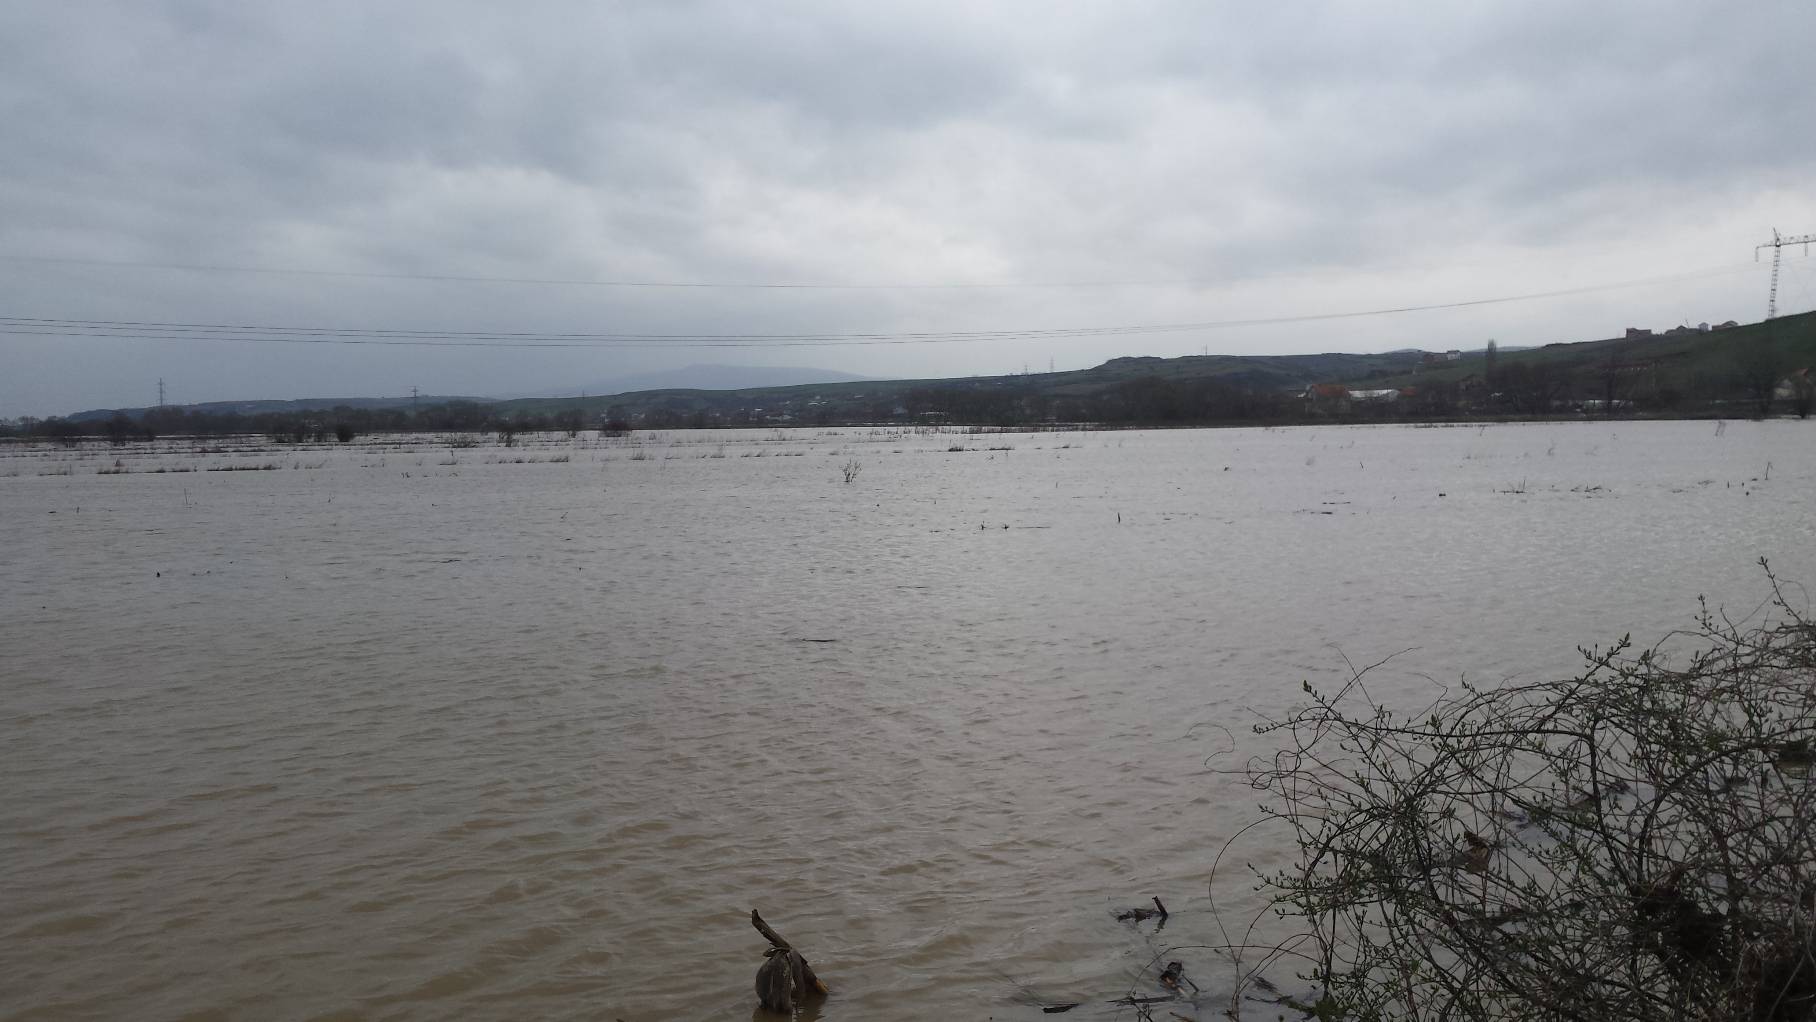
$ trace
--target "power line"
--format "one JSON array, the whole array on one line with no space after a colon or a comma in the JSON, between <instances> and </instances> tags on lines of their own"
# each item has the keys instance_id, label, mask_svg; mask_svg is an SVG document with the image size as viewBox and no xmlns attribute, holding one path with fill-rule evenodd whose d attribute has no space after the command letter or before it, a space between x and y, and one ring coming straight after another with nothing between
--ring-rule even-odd
<instances>
[{"instance_id":1,"label":"power line","mask_svg":"<svg viewBox=\"0 0 1816 1022\"><path fill-rule=\"evenodd\" d=\"M221 265L131 260L113 260L21 254L0 254L0 261L210 273L293 276L466 283L486 283L640 289L806 290L995 290L1018 289L1100 289L1138 287L1210 287L1228 282L1184 279L1167 280L988 282L883 282L879 283L680 281L440 274Z\"/></svg>"},{"instance_id":2,"label":"power line","mask_svg":"<svg viewBox=\"0 0 1816 1022\"><path fill-rule=\"evenodd\" d=\"M119 268L168 270L185 272L467 283L486 283L638 289L779 290L964 290L1153 288L1176 287L1202 288L1228 285L1230 281L1194 279L1154 280L983 282L879 282L863 283L795 282L676 281L414 273L251 266L135 260L115 260L23 254L0 254L0 261Z\"/></svg>"},{"instance_id":3,"label":"power line","mask_svg":"<svg viewBox=\"0 0 1816 1022\"><path fill-rule=\"evenodd\" d=\"M243 324L13 317L0 317L0 334L31 336L262 343L498 348L717 347L804 347L967 343L1137 335L1280 325L1395 315L1529 301L1753 271L1751 265L1537 292L1456 301L1337 312L1176 323L970 331L689 334L513 331L458 331L386 328L303 327Z\"/></svg>"}]
</instances>

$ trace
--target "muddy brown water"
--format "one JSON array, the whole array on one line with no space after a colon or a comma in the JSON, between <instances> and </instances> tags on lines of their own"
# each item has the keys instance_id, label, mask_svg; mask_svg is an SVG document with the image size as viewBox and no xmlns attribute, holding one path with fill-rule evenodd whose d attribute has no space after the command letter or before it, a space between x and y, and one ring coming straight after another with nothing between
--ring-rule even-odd
<instances>
[{"instance_id":1,"label":"muddy brown water","mask_svg":"<svg viewBox=\"0 0 1816 1022\"><path fill-rule=\"evenodd\" d=\"M1379 675L1387 688L1417 694L1444 680L1536 679L1573 668L1575 646L1688 625L1698 596L1745 613L1765 598L1760 555L1785 578L1816 585L1816 424L1777 422L1564 424L990 435L891 430L684 432L457 448L435 437L288 448L253 439L107 447L0 446L0 777L0 1017L12 1019L751 1019L762 941L746 921L753 906L807 952L835 993L811 1015L823 1019L1036 1018L1044 1001L1088 1001L1067 1018L1117 1018L1108 998L1152 991L1159 962L1178 957L1207 997L1172 1007L1188 1017L1218 1018L1230 992L1230 964L1204 949L1235 929L1260 907L1247 870L1284 867L1291 852L1263 828L1242 835L1213 879L1216 854L1255 814L1256 797L1230 769L1268 748L1248 727L1346 668L1412 647ZM1113 919L1156 894L1174 911L1164 932Z\"/></svg>"}]
</instances>

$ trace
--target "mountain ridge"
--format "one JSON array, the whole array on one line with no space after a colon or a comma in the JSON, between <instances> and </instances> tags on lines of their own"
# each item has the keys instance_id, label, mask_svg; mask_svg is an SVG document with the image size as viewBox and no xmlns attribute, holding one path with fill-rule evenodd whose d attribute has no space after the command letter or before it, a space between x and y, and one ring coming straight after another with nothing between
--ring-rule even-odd
<instances>
[{"instance_id":1,"label":"mountain ridge","mask_svg":"<svg viewBox=\"0 0 1816 1022\"><path fill-rule=\"evenodd\" d=\"M1115 391L1146 387L1213 387L1279 399L1322 383L1381 393L1392 388L1431 393L1491 384L1497 371L1480 348L1458 352L1457 358L1413 348L1372 354L1336 352L1282 355L1119 356L1087 369L1010 375L903 379L852 379L727 389L668 387L597 395L502 399L424 395L413 400L421 408L461 401L484 407L480 418L529 418L579 412L586 422L606 417L671 424L802 423L833 421L881 421L934 414L956 421L1022 418L1041 402L1049 416L1102 411L1101 399ZM1763 385L1740 383L1749 358L1756 377L1766 351L1785 373L1816 365L1816 311L1709 331L1683 330L1498 350L1498 368L1512 379L1531 377L1531 404L1538 408L1547 393L1627 401L1615 391L1650 393L1664 408ZM411 397L208 402L172 408L249 415L348 408L391 409L410 407ZM70 422L90 422L122 413L135 420L156 409L93 409L65 417Z\"/></svg>"}]
</instances>

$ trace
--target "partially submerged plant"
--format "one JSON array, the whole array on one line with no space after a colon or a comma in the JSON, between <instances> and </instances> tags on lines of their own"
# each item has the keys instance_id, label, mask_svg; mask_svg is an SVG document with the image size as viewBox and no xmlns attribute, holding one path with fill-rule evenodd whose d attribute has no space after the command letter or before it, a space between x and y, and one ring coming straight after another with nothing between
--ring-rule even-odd
<instances>
[{"instance_id":1,"label":"partially submerged plant","mask_svg":"<svg viewBox=\"0 0 1816 1022\"><path fill-rule=\"evenodd\" d=\"M765 1011L792 1015L796 1007L805 1003L811 998L823 997L829 992L825 983L819 979L803 955L763 920L754 908L749 916L752 924L772 945L765 953L765 961L758 971L755 984L760 1006Z\"/></svg>"},{"instance_id":2,"label":"partially submerged plant","mask_svg":"<svg viewBox=\"0 0 1816 1022\"><path fill-rule=\"evenodd\" d=\"M1488 690L1465 686L1410 714L1370 698L1363 668L1334 695L1306 688L1310 705L1256 730L1287 740L1284 752L1248 768L1252 785L1271 795L1266 811L1292 829L1300 855L1295 867L1262 877L1276 910L1306 926L1319 1017L1362 1019L1798 1020L1816 1018L1816 782L1809 777L1816 740L1816 626L1788 602L1769 570L1774 599L1761 619L1737 623L1704 607L1694 631L1638 652L1625 638L1606 650L1584 650L1586 669L1572 679Z\"/></svg>"}]
</instances>

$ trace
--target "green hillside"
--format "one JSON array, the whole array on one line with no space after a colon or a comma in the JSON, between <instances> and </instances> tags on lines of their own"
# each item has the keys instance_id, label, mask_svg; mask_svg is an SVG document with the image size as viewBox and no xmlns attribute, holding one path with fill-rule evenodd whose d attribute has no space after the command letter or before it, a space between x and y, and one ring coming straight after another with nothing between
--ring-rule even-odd
<instances>
[{"instance_id":1,"label":"green hillside","mask_svg":"<svg viewBox=\"0 0 1816 1022\"><path fill-rule=\"evenodd\" d=\"M1407 371L1370 379L1350 376L1341 381L1355 387L1449 390L1479 406L1498 406L1517 413L1537 411L1541 400L1598 403L1664 413L1760 403L1792 374L1816 366L1816 312L1812 312L1729 328L1545 345L1539 348L1497 353L1492 366L1482 350L1435 365L1416 365Z\"/></svg>"},{"instance_id":2,"label":"green hillside","mask_svg":"<svg viewBox=\"0 0 1816 1022\"><path fill-rule=\"evenodd\" d=\"M666 389L582 398L549 398L488 402L472 399L351 399L293 402L223 402L208 406L88 413L63 419L0 424L0 433L55 436L259 432L290 436L421 430L556 429L576 431L614 421L633 428L796 425L860 423L1020 425L1087 422L1111 425L1210 425L1226 423L1516 418L1595 414L1671 417L1809 414L1816 403L1816 312L1747 325L1550 345L1518 351L1474 351L1454 357L1408 350L1385 353L1248 356L1123 357L1084 370L968 378L843 382L733 390Z\"/></svg>"},{"instance_id":3,"label":"green hillside","mask_svg":"<svg viewBox=\"0 0 1816 1022\"><path fill-rule=\"evenodd\" d=\"M1297 394L1313 383L1328 380L1406 374L1418 364L1419 352L1406 351L1381 354L1336 353L1272 356L1124 357L1084 370L985 377L852 382L724 391L664 390L585 398L524 399L497 403L492 409L503 415L551 416L578 411L589 419L607 415L641 423L658 422L671 425L900 420L904 417L947 417L957 420L997 421L1006 417L1021 420L1034 404L1056 409L1094 404L1107 395L1160 380L1172 385L1271 395Z\"/></svg>"},{"instance_id":4,"label":"green hillside","mask_svg":"<svg viewBox=\"0 0 1816 1022\"><path fill-rule=\"evenodd\" d=\"M506 401L493 406L494 413L514 417L618 418L635 425L686 426L918 421L1006 424L1050 421L1169 423L1342 418L1403 418L1549 415L1588 410L1670 415L1759 413L1768 401L1779 411L1791 410L1784 398L1771 399L1790 373L1816 364L1816 312L1723 329L1557 344L1488 356L1479 350L1451 360L1418 352L1257 356L1124 357L1084 370L1004 376L839 383L726 391L660 390L608 396ZM1364 394L1334 402L1311 402L1302 395L1314 384L1335 384Z\"/></svg>"}]
</instances>

